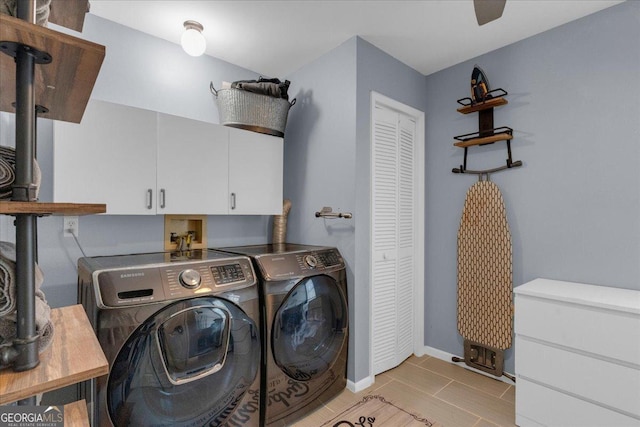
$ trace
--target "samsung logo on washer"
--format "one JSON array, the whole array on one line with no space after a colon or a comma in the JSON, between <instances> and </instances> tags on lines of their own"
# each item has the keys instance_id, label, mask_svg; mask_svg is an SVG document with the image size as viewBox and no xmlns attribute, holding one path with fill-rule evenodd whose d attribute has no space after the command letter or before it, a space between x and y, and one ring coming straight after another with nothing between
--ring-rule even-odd
<instances>
[{"instance_id":1,"label":"samsung logo on washer","mask_svg":"<svg viewBox=\"0 0 640 427\"><path fill-rule=\"evenodd\" d=\"M131 278L140 277L144 277L146 273L142 272L134 272L132 273L121 273L120 276L121 279Z\"/></svg>"}]
</instances>

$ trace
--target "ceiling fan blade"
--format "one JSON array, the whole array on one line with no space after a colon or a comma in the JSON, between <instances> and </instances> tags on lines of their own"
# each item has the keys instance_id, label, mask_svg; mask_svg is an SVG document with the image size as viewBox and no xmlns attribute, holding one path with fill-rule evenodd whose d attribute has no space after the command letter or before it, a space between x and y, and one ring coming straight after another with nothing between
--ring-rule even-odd
<instances>
[{"instance_id":1,"label":"ceiling fan blade","mask_svg":"<svg viewBox=\"0 0 640 427\"><path fill-rule=\"evenodd\" d=\"M497 19L501 17L505 8L506 0L474 0L474 7L478 25L482 26L487 23Z\"/></svg>"}]
</instances>

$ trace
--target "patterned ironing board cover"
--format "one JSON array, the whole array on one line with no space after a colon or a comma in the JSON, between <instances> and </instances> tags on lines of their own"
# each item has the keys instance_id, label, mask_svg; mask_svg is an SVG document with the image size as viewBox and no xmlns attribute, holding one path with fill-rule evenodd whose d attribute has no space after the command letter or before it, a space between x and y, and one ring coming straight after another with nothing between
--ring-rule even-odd
<instances>
[{"instance_id":1,"label":"patterned ironing board cover","mask_svg":"<svg viewBox=\"0 0 640 427\"><path fill-rule=\"evenodd\" d=\"M466 339L495 348L504 350L511 346L513 317L512 249L511 238L502 196L497 185L490 181L478 181L468 190L465 201L458 233L458 251L457 255L458 267L457 280L458 284L457 297L458 309L457 324L459 333Z\"/></svg>"}]
</instances>

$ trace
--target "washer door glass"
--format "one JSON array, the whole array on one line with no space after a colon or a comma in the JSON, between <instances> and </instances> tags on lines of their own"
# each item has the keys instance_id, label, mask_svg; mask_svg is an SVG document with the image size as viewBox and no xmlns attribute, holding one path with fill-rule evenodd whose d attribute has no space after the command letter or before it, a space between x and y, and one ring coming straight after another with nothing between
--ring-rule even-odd
<instances>
[{"instance_id":1,"label":"washer door glass","mask_svg":"<svg viewBox=\"0 0 640 427\"><path fill-rule=\"evenodd\" d=\"M134 331L125 343L114 361L108 380L107 391L107 403L109 415L116 426L196 426L222 424L233 412L255 379L259 369L261 352L260 348L259 331L254 322L236 304L220 298L207 297L176 302L162 309L149 318Z\"/></svg>"},{"instance_id":2,"label":"washer door glass","mask_svg":"<svg viewBox=\"0 0 640 427\"><path fill-rule=\"evenodd\" d=\"M299 381L313 380L331 368L346 341L348 319L346 299L335 280L325 274L304 279L291 290L274 316L271 334L272 351L275 363L290 377Z\"/></svg>"},{"instance_id":3,"label":"washer door glass","mask_svg":"<svg viewBox=\"0 0 640 427\"><path fill-rule=\"evenodd\" d=\"M160 324L157 329L157 341L167 377L172 384L178 385L199 379L219 371L224 365L229 345L230 337L229 325L230 321L230 315L228 311L221 308L209 306L191 307L175 314Z\"/></svg>"}]
</instances>

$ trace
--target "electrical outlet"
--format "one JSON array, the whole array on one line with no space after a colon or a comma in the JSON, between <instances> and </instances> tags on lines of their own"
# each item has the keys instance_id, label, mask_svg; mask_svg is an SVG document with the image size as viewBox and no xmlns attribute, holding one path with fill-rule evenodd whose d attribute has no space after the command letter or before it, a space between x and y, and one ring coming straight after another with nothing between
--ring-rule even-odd
<instances>
[{"instance_id":1,"label":"electrical outlet","mask_svg":"<svg viewBox=\"0 0 640 427\"><path fill-rule=\"evenodd\" d=\"M79 226L79 221L78 216L63 216L63 235L71 237L74 235L78 238Z\"/></svg>"}]
</instances>

